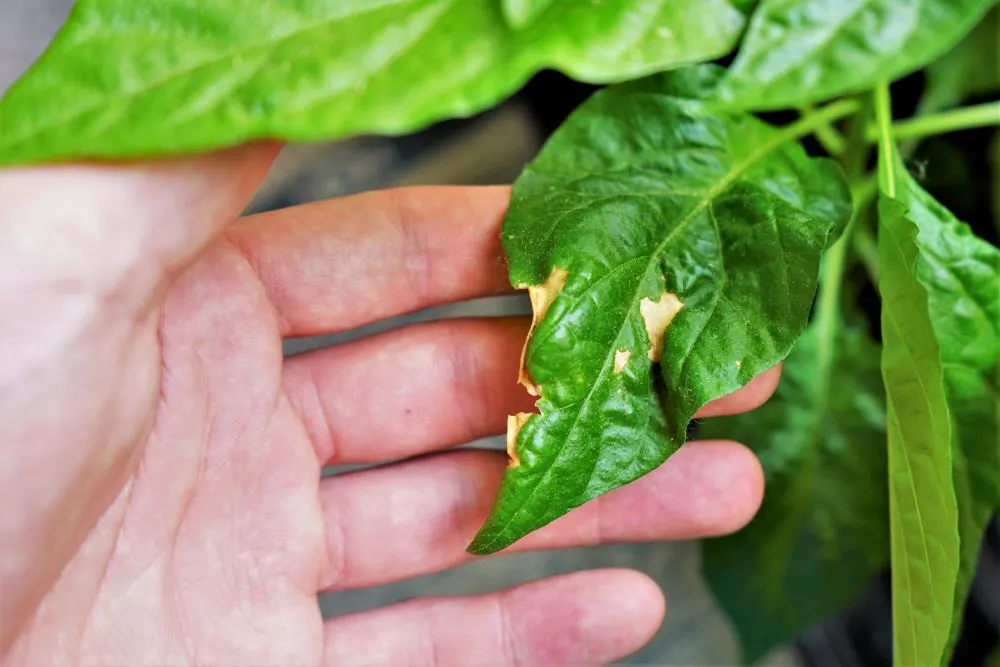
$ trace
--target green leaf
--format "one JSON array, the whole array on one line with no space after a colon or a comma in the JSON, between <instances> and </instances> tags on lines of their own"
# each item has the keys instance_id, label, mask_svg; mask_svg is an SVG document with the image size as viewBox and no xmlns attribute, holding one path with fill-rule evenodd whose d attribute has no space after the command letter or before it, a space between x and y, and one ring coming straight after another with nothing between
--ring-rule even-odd
<instances>
[{"instance_id":1,"label":"green leaf","mask_svg":"<svg viewBox=\"0 0 1000 667\"><path fill-rule=\"evenodd\" d=\"M963 608L978 562L981 540L994 511L1000 507L1000 393L996 384L1000 376L1000 250L975 236L969 228L929 195L904 171L896 176L896 200L907 206L907 216L917 228L916 279L926 291L931 326L939 347L947 397L952 419L952 446L955 491L958 505L961 558L954 603L955 622L952 628L951 646L956 639Z\"/></svg>"},{"instance_id":2,"label":"green leaf","mask_svg":"<svg viewBox=\"0 0 1000 667\"><path fill-rule=\"evenodd\" d=\"M527 343L525 385L539 393L538 414L512 418L508 434L511 459L493 510L469 549L477 554L500 550L586 501L632 481L657 467L682 444L687 423L702 404L731 392L782 359L804 327L815 290L819 259L832 230L849 217L851 202L842 172L832 161L810 159L794 140L852 107L831 108L779 130L746 115L715 110L702 99L717 81L719 69L705 66L601 91L570 116L516 183L502 234L513 285L529 287L537 320Z\"/></svg>"},{"instance_id":3,"label":"green leaf","mask_svg":"<svg viewBox=\"0 0 1000 667\"><path fill-rule=\"evenodd\" d=\"M882 85L875 99L880 132L879 172L882 191L879 202L879 288L882 300L883 374L887 397L892 581L893 593L894 659L900 665L939 665L945 663L952 629L960 559L959 514L953 471L952 420L947 400L941 350L933 326L927 291L918 278L918 228L909 215L907 207L900 199L907 174L892 140L887 87Z\"/></svg>"},{"instance_id":4,"label":"green leaf","mask_svg":"<svg viewBox=\"0 0 1000 667\"><path fill-rule=\"evenodd\" d=\"M719 96L738 108L767 109L794 107L866 89L879 80L896 78L922 67L948 50L968 32L996 0L762 0L752 18L746 37Z\"/></svg>"},{"instance_id":5,"label":"green leaf","mask_svg":"<svg viewBox=\"0 0 1000 667\"><path fill-rule=\"evenodd\" d=\"M956 47L939 59L931 63L926 72L925 90L917 114L928 114L959 105L966 99L976 95L989 93L1000 89L1000 23L1000 9L994 8L980 22Z\"/></svg>"},{"instance_id":6,"label":"green leaf","mask_svg":"<svg viewBox=\"0 0 1000 667\"><path fill-rule=\"evenodd\" d=\"M723 55L733 48L745 24L745 15L729 0L705 0L696 4L655 0L603 0L600 4L568 2L553 4L533 24L518 32L506 26L497 0L309 0L257 3L250 12L241 0L157 0L79 0L63 30L37 64L0 100L0 164L67 158L144 156L207 150L262 138L315 141L362 133L404 133L443 118L470 115L497 103L542 68L555 68L588 82L613 82Z\"/></svg>"},{"instance_id":7,"label":"green leaf","mask_svg":"<svg viewBox=\"0 0 1000 667\"><path fill-rule=\"evenodd\" d=\"M989 160L992 173L992 205L993 223L999 235L1000 233L1000 132L997 132L994 136L991 146Z\"/></svg>"},{"instance_id":8,"label":"green leaf","mask_svg":"<svg viewBox=\"0 0 1000 667\"><path fill-rule=\"evenodd\" d=\"M525 27L537 18L548 6L552 4L553 0L501 0L505 18L510 26L516 29L520 29Z\"/></svg>"},{"instance_id":9,"label":"green leaf","mask_svg":"<svg viewBox=\"0 0 1000 667\"><path fill-rule=\"evenodd\" d=\"M898 664L938 665L943 662L953 618L954 599L959 564L958 509L952 473L951 427L938 346L930 324L926 292L916 279L916 228L906 215L906 208L887 197L879 201L879 235L880 289L883 301L883 371L888 400L888 432L890 479L890 517L892 536L894 650Z\"/></svg>"},{"instance_id":10,"label":"green leaf","mask_svg":"<svg viewBox=\"0 0 1000 667\"><path fill-rule=\"evenodd\" d=\"M703 542L703 570L710 587L739 634L747 663L755 662L773 648L788 643L808 627L832 615L849 603L889 561L885 436L885 411L878 346L861 327L841 327L838 312L831 317L817 320L805 331L784 363L782 378L775 395L761 408L742 415L707 421L699 430L699 437L736 439L747 443L755 450L765 470L767 491L760 511L747 527L733 535Z\"/></svg>"}]
</instances>

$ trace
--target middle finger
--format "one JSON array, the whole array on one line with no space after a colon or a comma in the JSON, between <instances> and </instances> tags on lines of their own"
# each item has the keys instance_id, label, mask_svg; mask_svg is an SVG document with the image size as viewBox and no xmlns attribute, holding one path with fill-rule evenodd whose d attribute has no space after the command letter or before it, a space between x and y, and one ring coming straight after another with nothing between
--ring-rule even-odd
<instances>
[{"instance_id":1,"label":"middle finger","mask_svg":"<svg viewBox=\"0 0 1000 667\"><path fill-rule=\"evenodd\" d=\"M534 400L516 381L522 346L531 321L526 317L457 319L419 324L356 341L291 357L285 363L283 378L285 392L301 418L323 465L378 462L404 458L461 444L504 432L507 414L532 411ZM764 403L775 389L781 369L776 368L762 374L744 388L703 408L697 416L704 417L745 412Z\"/></svg>"}]
</instances>

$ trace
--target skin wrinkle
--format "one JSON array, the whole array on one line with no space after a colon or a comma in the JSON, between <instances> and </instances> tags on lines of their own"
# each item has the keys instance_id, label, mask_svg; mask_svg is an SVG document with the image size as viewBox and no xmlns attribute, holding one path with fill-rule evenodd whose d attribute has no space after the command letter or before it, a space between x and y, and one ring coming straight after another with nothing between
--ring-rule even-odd
<instances>
[{"instance_id":1,"label":"skin wrinkle","mask_svg":"<svg viewBox=\"0 0 1000 667\"><path fill-rule=\"evenodd\" d=\"M525 667L524 657L517 640L517 636L513 629L508 609L503 596L499 596L493 600L493 615L497 620L495 624L498 629L499 638L498 645L507 659L508 664L512 667Z\"/></svg>"},{"instance_id":2,"label":"skin wrinkle","mask_svg":"<svg viewBox=\"0 0 1000 667\"><path fill-rule=\"evenodd\" d=\"M455 496L458 500L451 505L445 515L443 534L451 537L441 541L441 545L455 546L454 553L461 554L465 545L470 538L468 531L469 519L477 520L485 508L477 500L485 496L479 492L476 476L465 475L462 467L457 465L459 458L452 461L451 472L452 483L455 487Z\"/></svg>"},{"instance_id":3,"label":"skin wrinkle","mask_svg":"<svg viewBox=\"0 0 1000 667\"><path fill-rule=\"evenodd\" d=\"M319 591L329 591L336 590L342 581L349 579L349 564L345 539L344 518L339 506L333 503L323 503L323 511L325 522L326 549L327 558L321 571Z\"/></svg>"},{"instance_id":4,"label":"skin wrinkle","mask_svg":"<svg viewBox=\"0 0 1000 667\"><path fill-rule=\"evenodd\" d=\"M122 529L126 519L134 481L130 479L123 490L119 497L123 497L124 508L114 530L114 537L103 564L98 580L91 597L91 607L88 612L77 637L75 655L82 655L85 639L93 629L94 617L96 608L96 603L106 582L111 563L118 548ZM116 503L113 503L107 512L113 512L116 508Z\"/></svg>"},{"instance_id":5,"label":"skin wrinkle","mask_svg":"<svg viewBox=\"0 0 1000 667\"><path fill-rule=\"evenodd\" d=\"M435 264L429 261L430 254L430 242L426 227L414 223L416 216L409 199L396 196L393 208L397 216L393 222L400 234L400 245L399 249L401 265L405 267L408 275L407 288L415 288L417 304L429 301L433 291L432 286L435 282Z\"/></svg>"},{"instance_id":6,"label":"skin wrinkle","mask_svg":"<svg viewBox=\"0 0 1000 667\"><path fill-rule=\"evenodd\" d=\"M444 663L441 657L441 652L439 648L439 638L441 634L438 630L437 614L428 614L424 623L428 626L425 632L419 634L425 638L424 647L424 653L427 657L427 667L442 667L447 663Z\"/></svg>"},{"instance_id":7,"label":"skin wrinkle","mask_svg":"<svg viewBox=\"0 0 1000 667\"><path fill-rule=\"evenodd\" d=\"M473 395L487 396L489 389L485 387L485 382L476 350L461 342L461 333L455 323L450 323L445 332L450 343L447 347L453 352L446 356L450 367L449 379L446 384L451 387L451 396L458 397ZM457 400L455 403L462 422L463 441L475 438L478 430L476 425L483 420L470 413L471 407L465 401ZM474 392L485 390L482 394Z\"/></svg>"},{"instance_id":8,"label":"skin wrinkle","mask_svg":"<svg viewBox=\"0 0 1000 667\"><path fill-rule=\"evenodd\" d=\"M245 238L238 233L238 227L233 224L223 229L221 237L243 260L252 275L258 277L265 292L265 300L272 308L274 317L277 323L278 331L283 333L291 330L291 326L281 311L271 298L266 293L267 272L266 267L262 266L259 260L259 256L252 252L251 247L245 242Z\"/></svg>"},{"instance_id":9,"label":"skin wrinkle","mask_svg":"<svg viewBox=\"0 0 1000 667\"><path fill-rule=\"evenodd\" d=\"M303 364L296 367L296 372L304 374L301 384L308 388L306 391L282 392L287 396L289 404L305 431L307 437L312 446L320 467L331 464L338 459L339 452L327 408L333 403L323 400L320 388L321 382L317 374L320 369L319 364ZM288 370L284 367L283 374L286 381Z\"/></svg>"}]
</instances>

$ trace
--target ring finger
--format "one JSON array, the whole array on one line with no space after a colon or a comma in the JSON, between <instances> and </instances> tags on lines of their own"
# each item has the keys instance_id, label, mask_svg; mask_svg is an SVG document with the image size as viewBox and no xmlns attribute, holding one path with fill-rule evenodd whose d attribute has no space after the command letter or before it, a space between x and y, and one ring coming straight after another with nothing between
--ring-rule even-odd
<instances>
[{"instance_id":1,"label":"ring finger","mask_svg":"<svg viewBox=\"0 0 1000 667\"><path fill-rule=\"evenodd\" d=\"M492 505L506 461L504 453L478 450L442 453L387 466L326 478L320 484L320 501L325 520L329 558L321 586L327 590L363 587L434 572L462 563L471 557L464 551ZM590 502L513 545L515 550L585 546L614 542L689 539L729 533L742 527L757 512L763 493L763 475L758 460L746 447L731 441L703 441L686 444L661 467L637 481Z\"/></svg>"}]
</instances>

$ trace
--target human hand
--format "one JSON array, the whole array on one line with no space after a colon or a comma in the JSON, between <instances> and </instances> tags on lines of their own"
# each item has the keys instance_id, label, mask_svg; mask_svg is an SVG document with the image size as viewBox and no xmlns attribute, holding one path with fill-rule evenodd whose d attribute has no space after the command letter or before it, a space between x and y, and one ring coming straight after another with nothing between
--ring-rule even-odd
<instances>
[{"instance_id":1,"label":"human hand","mask_svg":"<svg viewBox=\"0 0 1000 667\"><path fill-rule=\"evenodd\" d=\"M0 517L0 652L6 664L322 664L431 665L604 663L638 649L660 625L664 602L655 584L637 573L613 570L578 573L476 598L419 600L323 622L316 593L374 585L447 568L469 558L463 550L488 512L506 460L502 452L445 451L461 442L503 431L506 414L531 409L530 399L515 381L527 319L453 320L419 325L283 360L281 339L337 331L428 306L507 290L498 230L509 192L504 188L420 188L373 193L237 219L276 153L273 146L251 146L211 156L132 166L62 166L0 172L0 481L6 510ZM763 481L758 461L745 447L728 441L688 443L657 471L570 514L514 546L534 549L619 541L682 539L726 533L744 525L760 505ZM777 370L704 410L702 416L749 410L766 400L777 382ZM425 454L401 463L320 480L322 465L386 461Z\"/></svg>"}]
</instances>

